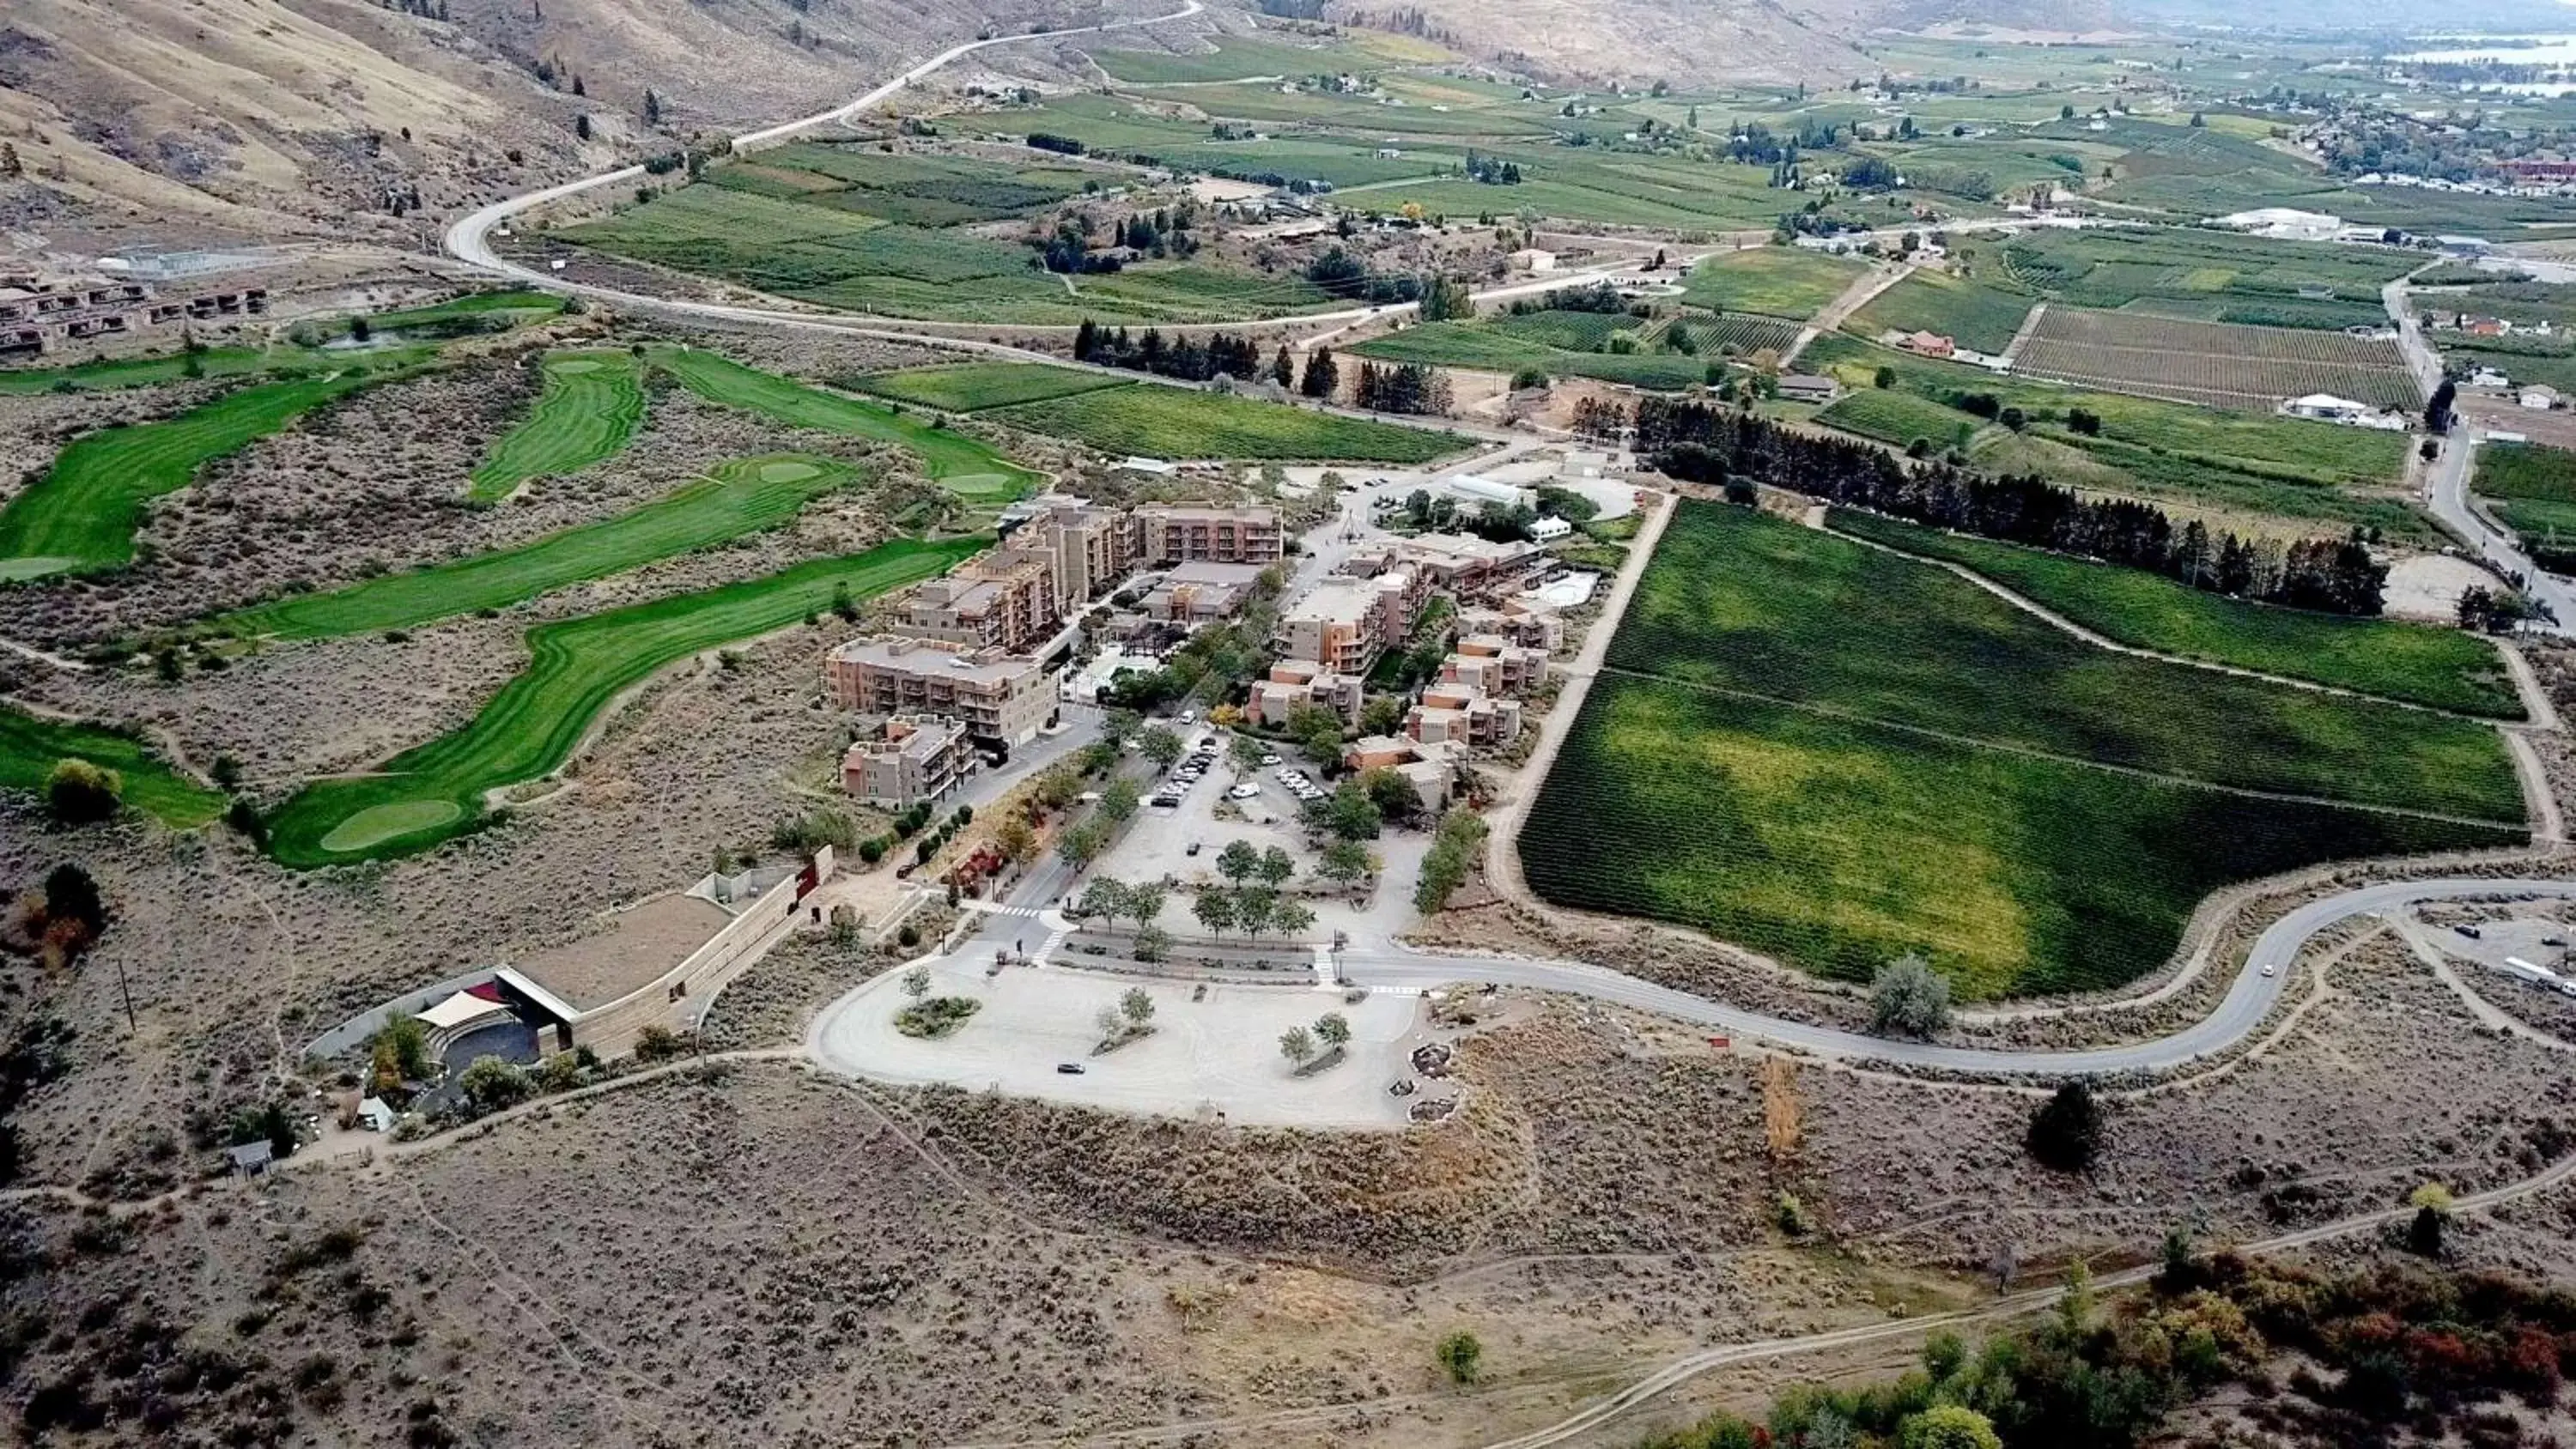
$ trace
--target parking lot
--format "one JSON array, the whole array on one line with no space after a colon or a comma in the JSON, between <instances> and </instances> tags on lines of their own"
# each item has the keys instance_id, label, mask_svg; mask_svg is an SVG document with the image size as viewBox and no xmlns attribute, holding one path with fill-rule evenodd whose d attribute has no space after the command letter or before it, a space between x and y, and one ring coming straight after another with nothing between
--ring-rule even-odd
<instances>
[{"instance_id":1,"label":"parking lot","mask_svg":"<svg viewBox=\"0 0 2576 1449\"><path fill-rule=\"evenodd\" d=\"M1413 1098L1391 1095L1390 1086L1412 1076L1407 1053L1419 1042L1420 997L1383 990L1354 1003L1324 986L1207 985L1135 979L1056 966L1008 968L989 977L980 961L948 960L933 964L934 993L977 999L982 1008L945 1040L907 1038L892 1025L903 1004L899 972L885 973L830 1007L813 1028L809 1044L819 1060L832 1069L884 1081L989 1090L1089 1107L1187 1117L1216 1116L1248 1125L1363 1128L1402 1126ZM1328 1012L1342 1012L1353 1031L1344 1061L1305 1077L1298 1077L1276 1044L1284 1032ZM1152 1035L1095 1058L1097 1013L1140 984L1156 1002ZM1080 1073L1059 1072L1059 1064L1079 1065Z\"/></svg>"},{"instance_id":2,"label":"parking lot","mask_svg":"<svg viewBox=\"0 0 2576 1449\"><path fill-rule=\"evenodd\" d=\"M1215 861L1228 844L1240 840L1261 851L1281 846L1298 862L1301 882L1313 873L1317 856L1300 821L1301 800L1283 778L1289 772L1315 773L1292 751L1277 765L1241 772L1227 758L1228 733L1202 725L1177 727L1188 742L1211 736L1214 752L1199 779L1181 789L1175 806L1148 804L1115 847L1091 870L1124 881L1167 880L1180 891L1217 880ZM1338 930L1372 943L1389 939L1411 921L1410 900L1429 841L1423 832L1388 831L1368 846L1384 863L1385 879L1366 909L1334 895L1306 898L1318 916L1314 934L1319 940ZM1175 896L1162 923L1181 936L1196 932L1186 899ZM1187 757L1159 787L1169 789L1193 756ZM1229 797L1240 784L1255 787L1249 798Z\"/></svg>"}]
</instances>

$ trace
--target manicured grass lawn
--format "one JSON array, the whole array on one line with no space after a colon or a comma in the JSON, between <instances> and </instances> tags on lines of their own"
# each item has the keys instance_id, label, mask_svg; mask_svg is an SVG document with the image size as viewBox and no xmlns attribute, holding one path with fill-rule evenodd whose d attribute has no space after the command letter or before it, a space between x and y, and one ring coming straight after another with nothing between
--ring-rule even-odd
<instances>
[{"instance_id":1,"label":"manicured grass lawn","mask_svg":"<svg viewBox=\"0 0 2576 1449\"><path fill-rule=\"evenodd\" d=\"M543 390L528 417L498 441L470 479L469 498L488 502L507 496L529 479L577 472L623 451L641 422L645 409L641 362L626 351L582 351L551 354L545 361Z\"/></svg>"},{"instance_id":2,"label":"manicured grass lawn","mask_svg":"<svg viewBox=\"0 0 2576 1449\"><path fill-rule=\"evenodd\" d=\"M916 368L861 377L850 382L854 389L902 402L962 413L1062 397L1107 388L1130 385L1129 380L1094 372L1029 363L987 362Z\"/></svg>"},{"instance_id":3,"label":"manicured grass lawn","mask_svg":"<svg viewBox=\"0 0 2576 1449\"><path fill-rule=\"evenodd\" d=\"M997 508L1021 496L1035 484L1036 476L980 441L896 412L885 404L816 388L730 361L719 354L686 348L660 347L650 354L651 362L709 401L762 414L791 425L875 439L908 448L921 459L928 477L976 508Z\"/></svg>"},{"instance_id":4,"label":"manicured grass lawn","mask_svg":"<svg viewBox=\"0 0 2576 1449\"><path fill-rule=\"evenodd\" d=\"M223 795L177 773L133 737L95 726L44 719L0 705L0 788L41 795L55 766L65 758L77 758L116 771L123 781L123 801L175 829L192 829L214 820L226 806Z\"/></svg>"},{"instance_id":5,"label":"manicured grass lawn","mask_svg":"<svg viewBox=\"0 0 2576 1449\"><path fill-rule=\"evenodd\" d=\"M788 523L813 499L858 481L858 471L836 460L793 453L727 461L676 492L622 515L553 533L521 547L486 553L410 572L382 575L332 592L288 597L215 619L209 630L244 638L312 639L404 628L481 609L512 606L564 586L609 575Z\"/></svg>"},{"instance_id":6,"label":"manicured grass lawn","mask_svg":"<svg viewBox=\"0 0 2576 1449\"><path fill-rule=\"evenodd\" d=\"M25 395L58 390L104 390L169 383L190 378L189 357L180 351L162 355L101 360L65 366L0 370L0 395ZM239 347L209 348L195 357L195 377L224 378L266 371L281 357L303 357L299 351L276 351Z\"/></svg>"},{"instance_id":7,"label":"manicured grass lawn","mask_svg":"<svg viewBox=\"0 0 2576 1449\"><path fill-rule=\"evenodd\" d=\"M982 537L931 543L903 540L850 557L819 560L765 578L538 627L527 634L532 660L463 728L385 761L377 775L313 782L288 800L272 818L271 853L286 866L308 868L416 853L474 828L486 819L486 792L542 778L563 765L616 696L669 665L696 653L772 633L830 606L838 588L861 600L941 573L991 541Z\"/></svg>"},{"instance_id":8,"label":"manicured grass lawn","mask_svg":"<svg viewBox=\"0 0 2576 1449\"><path fill-rule=\"evenodd\" d=\"M1875 297L1849 320L1850 329L1874 338L1886 330L1925 331L1950 337L1962 348L1993 354L2006 350L2036 299L1942 273L1919 269Z\"/></svg>"},{"instance_id":9,"label":"manicured grass lawn","mask_svg":"<svg viewBox=\"0 0 2576 1449\"><path fill-rule=\"evenodd\" d=\"M373 353L363 364L351 362L337 372L253 384L170 419L111 428L84 437L67 446L44 476L0 509L0 582L65 572L90 572L123 566L133 559L135 530L149 501L187 486L200 466L283 428L311 409L371 385L413 372L428 359L425 351Z\"/></svg>"},{"instance_id":10,"label":"manicured grass lawn","mask_svg":"<svg viewBox=\"0 0 2576 1449\"><path fill-rule=\"evenodd\" d=\"M1154 384L1140 383L992 411L985 416L1017 428L1076 440L1104 453L1178 459L1222 458L1283 461L1421 463L1459 450L1465 444L1454 434L1334 415L1287 405Z\"/></svg>"},{"instance_id":11,"label":"manicured grass lawn","mask_svg":"<svg viewBox=\"0 0 2576 1449\"><path fill-rule=\"evenodd\" d=\"M1869 514L1835 510L1832 528L1914 553L1958 562L2074 622L2126 645L2314 682L2386 698L2501 719L2520 720L2524 711L2492 644L2454 629L2304 612L2219 597L2140 570L2087 562L2019 546L1944 532Z\"/></svg>"},{"instance_id":12,"label":"manicured grass lawn","mask_svg":"<svg viewBox=\"0 0 2576 1449\"><path fill-rule=\"evenodd\" d=\"M1723 253L1702 261L1687 278L1683 302L1716 310L1750 312L1796 320L1809 319L1847 289L1866 269L1861 263L1797 247L1759 247Z\"/></svg>"},{"instance_id":13,"label":"manicured grass lawn","mask_svg":"<svg viewBox=\"0 0 2576 1449\"><path fill-rule=\"evenodd\" d=\"M398 331L437 328L467 320L496 317L512 323L560 313L566 305L564 297L534 290L503 290L467 294L441 303L370 315L370 325L377 330Z\"/></svg>"},{"instance_id":14,"label":"manicured grass lawn","mask_svg":"<svg viewBox=\"0 0 2576 1449\"><path fill-rule=\"evenodd\" d=\"M2524 838L2522 797L2496 731L2483 725L2124 656L2084 644L1945 571L1737 508L1681 504L1521 840L1533 887L1555 902L1683 921L1824 974L1860 979L1903 950L1922 949L1972 997L2116 985L2164 959L2200 896L2222 883L2328 859L2509 843ZM2309 804L2244 793L2259 790L2320 797Z\"/></svg>"}]
</instances>

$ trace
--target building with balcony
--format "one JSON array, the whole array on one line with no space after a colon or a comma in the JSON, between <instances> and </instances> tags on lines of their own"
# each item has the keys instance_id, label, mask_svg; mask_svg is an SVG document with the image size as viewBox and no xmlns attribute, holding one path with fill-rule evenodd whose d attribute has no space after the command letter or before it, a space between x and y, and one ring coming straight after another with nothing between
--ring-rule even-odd
<instances>
[{"instance_id":1,"label":"building with balcony","mask_svg":"<svg viewBox=\"0 0 2576 1449\"><path fill-rule=\"evenodd\" d=\"M1285 537L1277 508L1262 505L1229 506L1153 504L1136 507L1131 514L1137 529L1139 563L1155 565L1197 561L1264 566L1282 560L1285 550Z\"/></svg>"},{"instance_id":2,"label":"building with balcony","mask_svg":"<svg viewBox=\"0 0 2576 1449\"><path fill-rule=\"evenodd\" d=\"M1253 717L1264 726L1275 728L1286 725L1292 711L1303 705L1329 710L1347 722L1356 721L1364 699L1364 682L1359 675L1335 672L1312 660L1294 659L1274 663L1267 678L1252 685L1248 708Z\"/></svg>"},{"instance_id":3,"label":"building with balcony","mask_svg":"<svg viewBox=\"0 0 2576 1449\"><path fill-rule=\"evenodd\" d=\"M907 635L972 648L990 648L1015 653L1035 651L1054 634L1062 618L1051 550L1016 546L998 549L968 560L948 576L915 587L896 608L897 627Z\"/></svg>"},{"instance_id":4,"label":"building with balcony","mask_svg":"<svg viewBox=\"0 0 2576 1449\"><path fill-rule=\"evenodd\" d=\"M1276 642L1285 658L1315 661L1333 672L1365 676L1387 643L1384 626L1388 604L1382 592L1373 581L1338 577L1319 583L1281 613Z\"/></svg>"},{"instance_id":5,"label":"building with balcony","mask_svg":"<svg viewBox=\"0 0 2576 1449\"><path fill-rule=\"evenodd\" d=\"M1444 681L1428 686L1406 717L1405 735L1422 745L1454 744L1474 749L1503 749L1517 739L1522 723L1522 709L1519 700L1494 697L1471 685Z\"/></svg>"},{"instance_id":6,"label":"building with balcony","mask_svg":"<svg viewBox=\"0 0 2576 1449\"><path fill-rule=\"evenodd\" d=\"M944 716L961 722L974 743L1007 746L1025 743L1050 721L1057 703L1053 676L1039 660L991 649L967 650L908 637L854 640L831 651L825 663L825 682L838 708L867 714Z\"/></svg>"},{"instance_id":7,"label":"building with balcony","mask_svg":"<svg viewBox=\"0 0 2576 1449\"><path fill-rule=\"evenodd\" d=\"M879 808L897 812L941 798L972 774L978 763L964 724L952 719L923 716L897 716L886 720L879 735L852 743L842 761L842 785L849 794Z\"/></svg>"},{"instance_id":8,"label":"building with balcony","mask_svg":"<svg viewBox=\"0 0 2576 1449\"><path fill-rule=\"evenodd\" d=\"M1547 651L1514 644L1501 635L1468 635L1460 638L1441 666L1441 682L1468 685L1490 695L1520 697L1535 692L1547 682L1549 657Z\"/></svg>"},{"instance_id":9,"label":"building with balcony","mask_svg":"<svg viewBox=\"0 0 2576 1449\"><path fill-rule=\"evenodd\" d=\"M1174 565L1142 600L1139 609L1147 619L1164 622L1192 624L1226 618L1239 611L1264 569L1256 565L1191 562Z\"/></svg>"}]
</instances>

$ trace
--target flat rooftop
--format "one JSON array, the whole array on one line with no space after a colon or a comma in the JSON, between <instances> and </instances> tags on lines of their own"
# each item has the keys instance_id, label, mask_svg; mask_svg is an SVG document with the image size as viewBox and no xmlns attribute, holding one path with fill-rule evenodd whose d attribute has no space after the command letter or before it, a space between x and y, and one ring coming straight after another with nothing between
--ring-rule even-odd
<instances>
[{"instance_id":1,"label":"flat rooftop","mask_svg":"<svg viewBox=\"0 0 2576 1449\"><path fill-rule=\"evenodd\" d=\"M585 1010L604 1005L654 981L701 947L733 919L724 910L701 898L673 893L594 918L583 935L571 941L510 960L509 965L574 1006Z\"/></svg>"}]
</instances>

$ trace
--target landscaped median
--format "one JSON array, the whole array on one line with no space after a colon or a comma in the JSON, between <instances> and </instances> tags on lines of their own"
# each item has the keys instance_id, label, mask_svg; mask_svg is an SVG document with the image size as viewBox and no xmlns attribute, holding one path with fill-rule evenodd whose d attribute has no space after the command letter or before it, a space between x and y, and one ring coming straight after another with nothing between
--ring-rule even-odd
<instances>
[{"instance_id":1,"label":"landscaped median","mask_svg":"<svg viewBox=\"0 0 2576 1449\"><path fill-rule=\"evenodd\" d=\"M839 592L859 601L939 574L991 542L981 536L937 542L898 541L852 556L814 561L768 577L538 627L528 633L531 661L465 728L400 754L366 775L315 782L296 793L270 818L270 852L285 865L308 868L413 854L476 828L488 819L490 792L544 778L564 764L615 697L669 665L698 652L767 635L832 607Z\"/></svg>"}]
</instances>

